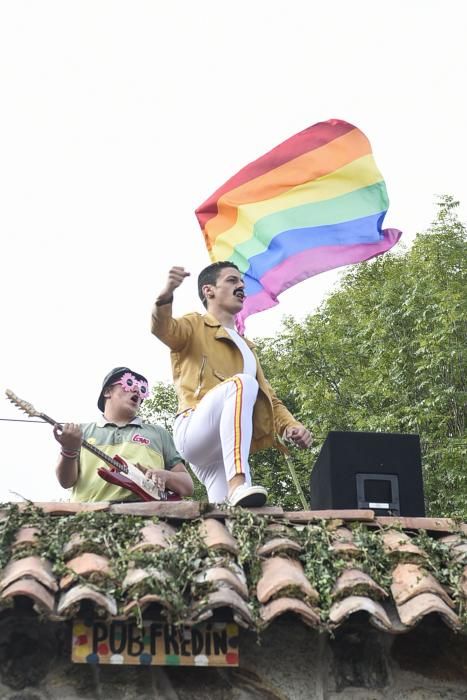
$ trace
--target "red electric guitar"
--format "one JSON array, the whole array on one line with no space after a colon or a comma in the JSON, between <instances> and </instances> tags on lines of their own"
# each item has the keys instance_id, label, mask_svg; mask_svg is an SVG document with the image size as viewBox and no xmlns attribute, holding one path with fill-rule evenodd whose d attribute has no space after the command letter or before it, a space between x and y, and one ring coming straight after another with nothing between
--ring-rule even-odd
<instances>
[{"instance_id":1,"label":"red electric guitar","mask_svg":"<svg viewBox=\"0 0 467 700\"><path fill-rule=\"evenodd\" d=\"M100 477L108 482L127 489L140 497L143 501L162 501L171 500L176 501L181 500L180 496L169 491L160 490L152 480L147 478L140 468L126 461L118 455L111 457L84 439L81 446L91 452L109 465L110 469L99 467L97 471ZM45 414L38 411L29 403L16 396L11 390L6 390L7 397L14 405L31 417L37 417L54 426L60 424Z\"/></svg>"}]
</instances>

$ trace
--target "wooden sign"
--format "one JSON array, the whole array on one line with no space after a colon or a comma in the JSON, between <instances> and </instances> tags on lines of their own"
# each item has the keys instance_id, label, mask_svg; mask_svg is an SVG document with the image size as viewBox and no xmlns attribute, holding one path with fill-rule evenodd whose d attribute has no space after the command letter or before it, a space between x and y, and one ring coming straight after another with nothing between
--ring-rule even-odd
<instances>
[{"instance_id":1,"label":"wooden sign","mask_svg":"<svg viewBox=\"0 0 467 700\"><path fill-rule=\"evenodd\" d=\"M72 661L76 663L101 664L216 666L239 666L238 627L235 623L205 623L196 627L171 625L158 621L143 621L142 626L132 620L94 621L90 623L75 619L73 623L72 652Z\"/></svg>"}]
</instances>

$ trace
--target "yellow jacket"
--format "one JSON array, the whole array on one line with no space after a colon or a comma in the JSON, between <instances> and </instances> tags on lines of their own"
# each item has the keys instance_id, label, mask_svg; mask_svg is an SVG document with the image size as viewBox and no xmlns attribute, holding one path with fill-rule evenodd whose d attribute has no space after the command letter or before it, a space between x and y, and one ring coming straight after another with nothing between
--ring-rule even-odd
<instances>
[{"instance_id":1,"label":"yellow jacket","mask_svg":"<svg viewBox=\"0 0 467 700\"><path fill-rule=\"evenodd\" d=\"M152 319L152 333L170 348L173 377L179 401L178 413L190 408L194 408L208 391L226 379L243 371L243 358L240 351L216 318L208 313L204 315L192 313L177 319L172 318L172 304L165 304L154 308ZM273 445L276 432L281 436L287 427L298 425L298 423L275 394L265 377L255 352L253 343L244 339L256 357L259 389L253 415L253 433L251 453Z\"/></svg>"}]
</instances>

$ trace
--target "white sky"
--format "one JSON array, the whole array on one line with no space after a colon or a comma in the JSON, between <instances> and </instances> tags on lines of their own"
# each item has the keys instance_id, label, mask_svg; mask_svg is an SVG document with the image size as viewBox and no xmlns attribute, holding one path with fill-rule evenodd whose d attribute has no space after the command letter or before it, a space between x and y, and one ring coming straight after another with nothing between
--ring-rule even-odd
<instances>
[{"instance_id":1,"label":"white sky","mask_svg":"<svg viewBox=\"0 0 467 700\"><path fill-rule=\"evenodd\" d=\"M7 387L58 420L91 421L103 377L112 366L128 365L154 381L171 379L168 352L149 332L150 308L171 264L183 265L194 273L177 294L175 312L202 311L196 295L196 275L209 261L193 210L221 184L250 161L310 124L333 117L353 122L370 138L378 165L386 181L391 202L384 226L401 228L408 243L433 220L435 195L448 192L461 200L465 218L466 106L464 94L467 69L463 2L419 0L364 1L264 0L130 1L106 0L0 0L0 157L1 307L0 418L22 416L2 395ZM0 501L17 500L10 489L36 501L68 497L55 481L54 468L58 451L48 426L0 421L2 456ZM332 272L305 282L284 294L279 308L249 318L246 331L252 337L276 333L283 314L306 315L318 305L338 277Z\"/></svg>"}]
</instances>

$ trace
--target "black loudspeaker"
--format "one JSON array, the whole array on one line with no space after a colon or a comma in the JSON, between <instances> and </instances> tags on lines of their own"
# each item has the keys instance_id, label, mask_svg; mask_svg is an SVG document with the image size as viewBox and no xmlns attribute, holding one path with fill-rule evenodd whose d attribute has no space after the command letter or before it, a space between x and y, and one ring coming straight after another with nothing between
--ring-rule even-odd
<instances>
[{"instance_id":1,"label":"black loudspeaker","mask_svg":"<svg viewBox=\"0 0 467 700\"><path fill-rule=\"evenodd\" d=\"M328 434L313 469L310 480L311 506L312 510L370 508L380 515L425 516L420 444L419 435L407 434L332 431Z\"/></svg>"}]
</instances>

